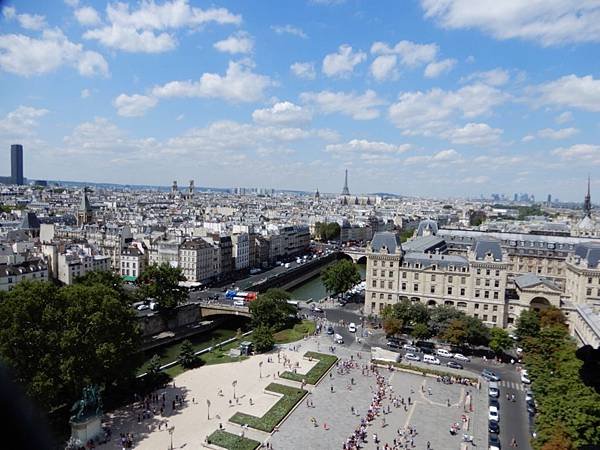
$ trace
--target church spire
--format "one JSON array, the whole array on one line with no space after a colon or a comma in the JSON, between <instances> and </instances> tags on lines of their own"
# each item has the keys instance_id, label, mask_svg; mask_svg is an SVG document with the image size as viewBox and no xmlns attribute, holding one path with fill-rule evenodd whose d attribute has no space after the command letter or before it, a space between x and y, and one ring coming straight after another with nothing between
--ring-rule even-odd
<instances>
[{"instance_id":1,"label":"church spire","mask_svg":"<svg viewBox=\"0 0 600 450\"><path fill-rule=\"evenodd\" d=\"M584 213L584 217L586 216L591 218L591 211L592 207L591 203L590 182L590 177L588 174L588 178L587 193L584 200L584 206L583 204Z\"/></svg>"}]
</instances>

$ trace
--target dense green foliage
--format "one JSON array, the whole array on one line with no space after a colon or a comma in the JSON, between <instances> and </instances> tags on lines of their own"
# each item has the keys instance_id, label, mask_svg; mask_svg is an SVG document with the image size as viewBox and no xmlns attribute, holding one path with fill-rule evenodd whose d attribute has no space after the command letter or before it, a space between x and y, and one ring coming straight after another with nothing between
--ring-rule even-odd
<instances>
[{"instance_id":1,"label":"dense green foliage","mask_svg":"<svg viewBox=\"0 0 600 450\"><path fill-rule=\"evenodd\" d=\"M325 241L334 240L339 239L340 235L340 225L336 222L332 222L328 223L324 222L317 222L315 225L315 236L318 240Z\"/></svg>"},{"instance_id":2,"label":"dense green foliage","mask_svg":"<svg viewBox=\"0 0 600 450\"><path fill-rule=\"evenodd\" d=\"M525 338L522 342L524 350L524 361L532 381L532 386L538 406L538 415L535 420L537 436L533 443L535 449L547 449L560 448L561 442L571 442L575 448L590 444L600 444L600 395L592 388L585 385L579 375L583 364L576 356L576 345L564 325L565 317L557 319L556 310L549 309L549 317L544 318L545 312L541 313L540 323L544 323L537 334ZM565 430L557 432L562 426Z\"/></svg>"},{"instance_id":3,"label":"dense green foliage","mask_svg":"<svg viewBox=\"0 0 600 450\"><path fill-rule=\"evenodd\" d=\"M265 325L258 325L254 330L252 334L252 342L253 340L255 350L259 353L263 353L269 351L274 347L275 341L272 330L271 328Z\"/></svg>"},{"instance_id":4,"label":"dense green foliage","mask_svg":"<svg viewBox=\"0 0 600 450\"><path fill-rule=\"evenodd\" d=\"M186 339L182 343L180 348L179 361L182 366L187 369L194 367L197 361L193 345L190 341Z\"/></svg>"},{"instance_id":5,"label":"dense green foliage","mask_svg":"<svg viewBox=\"0 0 600 450\"><path fill-rule=\"evenodd\" d=\"M524 310L517 319L516 326L515 334L518 339L523 341L529 337L534 337L539 335L540 329L540 318L538 314L535 310Z\"/></svg>"},{"instance_id":6,"label":"dense green foliage","mask_svg":"<svg viewBox=\"0 0 600 450\"><path fill-rule=\"evenodd\" d=\"M413 365L409 362L405 363L399 362L393 362L385 360L373 360L372 362L377 365L384 366L392 366L402 371L417 372L424 374L429 374L437 376L456 377L458 373L449 371L439 370L435 369L428 366L420 366ZM470 376L466 375L467 372L461 372L460 377L469 379L472 382L477 382L477 378Z\"/></svg>"},{"instance_id":7,"label":"dense green foliage","mask_svg":"<svg viewBox=\"0 0 600 450\"><path fill-rule=\"evenodd\" d=\"M87 286L91 286L95 284L99 284L105 286L110 287L118 293L124 304L129 304L133 302L134 298L127 291L124 286L123 280L121 277L110 271L91 271L82 276L75 279L75 284L82 284Z\"/></svg>"},{"instance_id":8,"label":"dense green foliage","mask_svg":"<svg viewBox=\"0 0 600 450\"><path fill-rule=\"evenodd\" d=\"M46 282L30 282L24 281L0 298L0 358L12 371L15 381L23 387L28 395L47 411L65 403L69 406L81 393L83 387L89 384L96 384L106 387L107 391L116 384L124 384L133 378L139 362L136 354L140 343L140 334L133 309L124 303L116 289L100 284L77 284L60 288Z\"/></svg>"},{"instance_id":9,"label":"dense green foliage","mask_svg":"<svg viewBox=\"0 0 600 450\"><path fill-rule=\"evenodd\" d=\"M337 262L324 270L321 275L322 280L327 292L336 295L346 292L361 281L361 276L356 266L352 261L344 259Z\"/></svg>"},{"instance_id":10,"label":"dense green foliage","mask_svg":"<svg viewBox=\"0 0 600 450\"><path fill-rule=\"evenodd\" d=\"M501 328L493 327L489 332L490 339L488 344L491 350L498 354L503 353L513 347L514 343L512 339L509 335L507 331Z\"/></svg>"},{"instance_id":11,"label":"dense green foliage","mask_svg":"<svg viewBox=\"0 0 600 450\"><path fill-rule=\"evenodd\" d=\"M276 288L268 289L265 293L259 295L257 299L251 302L249 307L252 318L252 323L254 327L264 326L276 330L283 328L290 317L296 313L295 307L287 302L291 299L291 295L287 291Z\"/></svg>"},{"instance_id":12,"label":"dense green foliage","mask_svg":"<svg viewBox=\"0 0 600 450\"><path fill-rule=\"evenodd\" d=\"M338 359L336 356L314 352L308 352L304 354L305 358L317 359L319 361L305 374L296 373L287 371L282 373L279 377L301 382L304 379L307 384L315 385L330 368L336 363Z\"/></svg>"},{"instance_id":13,"label":"dense green foliage","mask_svg":"<svg viewBox=\"0 0 600 450\"><path fill-rule=\"evenodd\" d=\"M483 210L477 210L475 211L470 211L469 214L469 224L472 226L478 226L482 224L488 218Z\"/></svg>"},{"instance_id":14,"label":"dense green foliage","mask_svg":"<svg viewBox=\"0 0 600 450\"><path fill-rule=\"evenodd\" d=\"M155 299L158 303L161 310L170 310L187 300L187 289L180 287L179 282L187 280L182 272L181 268L171 266L165 263L161 265L150 265L141 273L136 282L139 287L138 293L140 300Z\"/></svg>"},{"instance_id":15,"label":"dense green foliage","mask_svg":"<svg viewBox=\"0 0 600 450\"><path fill-rule=\"evenodd\" d=\"M232 416L229 420L234 423L242 425L246 424L250 427L269 433L278 425L303 397L308 391L274 383L270 383L264 390L284 395L261 417L258 417L243 413L238 412Z\"/></svg>"},{"instance_id":16,"label":"dense green foliage","mask_svg":"<svg viewBox=\"0 0 600 450\"><path fill-rule=\"evenodd\" d=\"M412 229L405 229L401 231L400 236L401 243L405 242L413 237L414 231L416 230Z\"/></svg>"},{"instance_id":17,"label":"dense green foliage","mask_svg":"<svg viewBox=\"0 0 600 450\"><path fill-rule=\"evenodd\" d=\"M228 450L254 450L260 446L260 442L222 430L215 430L208 438L208 443L218 445L218 446Z\"/></svg>"},{"instance_id":18,"label":"dense green foliage","mask_svg":"<svg viewBox=\"0 0 600 450\"><path fill-rule=\"evenodd\" d=\"M311 320L302 320L301 322L294 324L291 328L287 328L279 331L274 334L275 343L279 344L283 344L297 341L302 339L308 335L309 336L314 334L316 326L315 322Z\"/></svg>"}]
</instances>

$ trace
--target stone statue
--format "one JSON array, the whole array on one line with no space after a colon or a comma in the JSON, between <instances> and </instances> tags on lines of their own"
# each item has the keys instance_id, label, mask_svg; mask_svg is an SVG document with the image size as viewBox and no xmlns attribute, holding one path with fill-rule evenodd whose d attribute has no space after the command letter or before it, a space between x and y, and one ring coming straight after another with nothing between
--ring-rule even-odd
<instances>
[{"instance_id":1,"label":"stone statue","mask_svg":"<svg viewBox=\"0 0 600 450\"><path fill-rule=\"evenodd\" d=\"M70 421L74 422L81 421L93 415L98 416L102 414L102 402L100 394L100 388L95 385L88 385L83 388L82 393L82 398L74 403L71 409L72 416Z\"/></svg>"}]
</instances>

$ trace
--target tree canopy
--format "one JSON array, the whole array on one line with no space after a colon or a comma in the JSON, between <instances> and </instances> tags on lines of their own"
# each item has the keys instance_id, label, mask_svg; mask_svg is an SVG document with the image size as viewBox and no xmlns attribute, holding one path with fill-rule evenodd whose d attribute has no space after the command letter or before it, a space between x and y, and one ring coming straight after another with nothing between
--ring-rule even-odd
<instances>
[{"instance_id":1,"label":"tree canopy","mask_svg":"<svg viewBox=\"0 0 600 450\"><path fill-rule=\"evenodd\" d=\"M276 288L268 289L265 293L259 295L258 298L250 303L250 310L252 317L252 323L254 327L264 326L271 329L279 329L283 327L288 320L288 318L296 312L294 306L289 304L288 301L292 297L287 291Z\"/></svg>"},{"instance_id":2,"label":"tree canopy","mask_svg":"<svg viewBox=\"0 0 600 450\"><path fill-rule=\"evenodd\" d=\"M508 350L512 347L514 343L512 339L509 335L507 331L501 328L495 327L491 329L490 328L489 333L490 339L488 344L491 350L498 354L503 353Z\"/></svg>"},{"instance_id":3,"label":"tree canopy","mask_svg":"<svg viewBox=\"0 0 600 450\"><path fill-rule=\"evenodd\" d=\"M519 340L524 340L528 337L531 337L539 335L540 329L540 318L538 314L535 310L523 310L518 318L517 318L515 334Z\"/></svg>"},{"instance_id":4,"label":"tree canopy","mask_svg":"<svg viewBox=\"0 0 600 450\"><path fill-rule=\"evenodd\" d=\"M28 395L47 411L64 403L69 403L77 399L85 385L94 384L108 387L131 380L140 362L137 353L141 339L133 308L124 303L114 288L97 283L77 284L60 288L46 282L35 282L23 281L3 296L0 306L0 358L11 369L15 381L24 387Z\"/></svg>"},{"instance_id":5,"label":"tree canopy","mask_svg":"<svg viewBox=\"0 0 600 450\"><path fill-rule=\"evenodd\" d=\"M90 286L96 284L100 284L104 286L110 287L117 292L122 299L124 303L131 304L134 299L125 288L122 278L116 274L110 271L91 271L82 276L75 279L75 283Z\"/></svg>"},{"instance_id":6,"label":"tree canopy","mask_svg":"<svg viewBox=\"0 0 600 450\"><path fill-rule=\"evenodd\" d=\"M161 265L150 265L142 272L136 281L139 287L138 294L141 300L153 299L158 302L160 309L170 310L187 300L187 289L179 286L179 282L187 280L182 272L181 268L173 267L165 263Z\"/></svg>"},{"instance_id":7,"label":"tree canopy","mask_svg":"<svg viewBox=\"0 0 600 450\"><path fill-rule=\"evenodd\" d=\"M273 336L272 329L267 326L263 325L258 325L254 330L252 334L252 338L256 352L262 353L268 351L272 349L275 343L274 337Z\"/></svg>"},{"instance_id":8,"label":"tree canopy","mask_svg":"<svg viewBox=\"0 0 600 450\"><path fill-rule=\"evenodd\" d=\"M337 295L346 292L361 281L361 277L359 272L355 265L350 261L345 259L337 262L324 270L321 275L322 280L327 292Z\"/></svg>"},{"instance_id":9,"label":"tree canopy","mask_svg":"<svg viewBox=\"0 0 600 450\"><path fill-rule=\"evenodd\" d=\"M338 239L340 236L340 225L336 222L316 222L315 225L315 235L318 240L326 241Z\"/></svg>"}]
</instances>

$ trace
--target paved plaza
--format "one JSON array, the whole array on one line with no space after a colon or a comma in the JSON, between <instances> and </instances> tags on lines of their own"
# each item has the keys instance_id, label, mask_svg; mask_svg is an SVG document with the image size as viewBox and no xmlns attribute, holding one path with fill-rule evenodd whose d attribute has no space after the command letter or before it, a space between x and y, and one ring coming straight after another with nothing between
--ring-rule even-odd
<instances>
[{"instance_id":1,"label":"paved plaza","mask_svg":"<svg viewBox=\"0 0 600 450\"><path fill-rule=\"evenodd\" d=\"M340 367L352 360L352 367L342 372L335 365L318 386L304 387L310 392L273 435L249 428L245 430L227 420L237 411L261 417L280 397L263 391L269 383L274 382L299 387L299 383L279 378L278 374L295 366L300 374L308 371L317 362L305 360L302 356L308 350L327 352L332 344L329 336L324 335L284 346L266 355L258 355L240 362L202 367L182 373L166 388L156 392L157 400L149 404L150 414L144 419L143 414L145 409L140 402L112 413L109 420L114 435L109 448L121 449L119 437L121 433L133 433L134 447L139 449L162 450L169 448L171 436L168 429L173 427L173 448L178 449L195 449L204 447L205 438L222 425L225 430L239 435L243 431L245 436L270 445L276 450L295 449L341 449L346 440L360 424L368 410L377 387L376 375L368 369L370 353L359 351L362 346L338 347L334 353L341 358ZM412 437L415 448L426 449L427 440L433 450L461 449L462 433L473 435L477 446L483 448L487 445L487 393L478 391L476 387L438 382L435 378L378 368L378 373L385 378L386 394L382 402L383 410L367 427L367 441L362 448L374 450L383 449L386 443L390 444L411 426L417 431ZM454 437L449 434L450 425L462 422L461 418L466 415L470 417L469 430L460 430ZM159 414L164 393L165 398L163 415ZM373 441L373 434L378 435L378 445ZM289 361L288 367L284 367L284 355ZM469 413L469 397L474 411ZM232 384L236 380L235 395ZM208 411L207 400L211 403Z\"/></svg>"}]
</instances>

